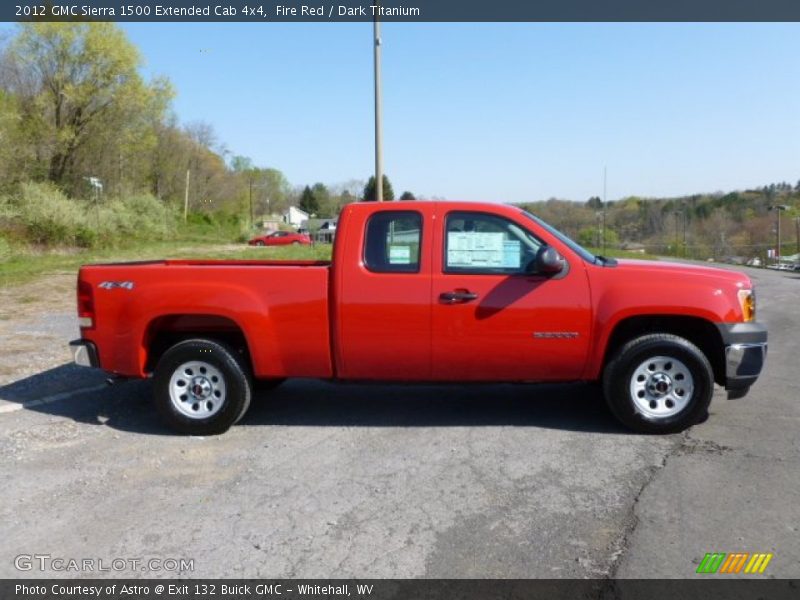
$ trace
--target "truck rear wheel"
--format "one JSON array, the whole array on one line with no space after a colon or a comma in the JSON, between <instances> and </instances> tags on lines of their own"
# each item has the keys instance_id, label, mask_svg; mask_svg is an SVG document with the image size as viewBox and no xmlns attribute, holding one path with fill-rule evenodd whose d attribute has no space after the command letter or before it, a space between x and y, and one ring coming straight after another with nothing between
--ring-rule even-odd
<instances>
[{"instance_id":1,"label":"truck rear wheel","mask_svg":"<svg viewBox=\"0 0 800 600\"><path fill-rule=\"evenodd\" d=\"M252 394L252 385L248 370L232 349L215 341L204 339L192 339L178 343L166 351L157 364L154 375L154 393L156 407L167 425L179 432L194 435L210 435L223 433L243 416L249 407Z\"/></svg>"},{"instance_id":2,"label":"truck rear wheel","mask_svg":"<svg viewBox=\"0 0 800 600\"><path fill-rule=\"evenodd\" d=\"M633 430L646 433L675 433L701 421L706 416L713 393L714 380L711 365L700 349L686 339L670 334L653 334L640 337L630 341L617 351L605 368L603 378L603 390L609 408L619 421Z\"/></svg>"}]
</instances>

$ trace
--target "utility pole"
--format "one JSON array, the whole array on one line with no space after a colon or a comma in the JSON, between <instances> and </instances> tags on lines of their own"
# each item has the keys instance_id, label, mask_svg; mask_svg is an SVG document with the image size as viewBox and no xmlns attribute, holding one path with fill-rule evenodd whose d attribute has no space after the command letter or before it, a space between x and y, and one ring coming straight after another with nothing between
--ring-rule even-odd
<instances>
[{"instance_id":1,"label":"utility pole","mask_svg":"<svg viewBox=\"0 0 800 600\"><path fill-rule=\"evenodd\" d=\"M683 221L683 240L682 255L685 259L686 255L687 233L687 208L685 203L682 203Z\"/></svg>"},{"instance_id":2,"label":"utility pole","mask_svg":"<svg viewBox=\"0 0 800 600\"><path fill-rule=\"evenodd\" d=\"M603 199L602 204L602 247L603 255L607 254L606 253L606 224L607 184L607 167L604 167Z\"/></svg>"},{"instance_id":3,"label":"utility pole","mask_svg":"<svg viewBox=\"0 0 800 600\"><path fill-rule=\"evenodd\" d=\"M188 216L189 193L190 177L190 169L187 169L186 174L185 190L184 209L184 222L187 222Z\"/></svg>"},{"instance_id":4,"label":"utility pole","mask_svg":"<svg viewBox=\"0 0 800 600\"><path fill-rule=\"evenodd\" d=\"M249 173L249 203L250 221L250 225L252 229L254 226L254 220L253 197L252 193L253 191L253 176L252 169Z\"/></svg>"},{"instance_id":5,"label":"utility pole","mask_svg":"<svg viewBox=\"0 0 800 600\"><path fill-rule=\"evenodd\" d=\"M800 253L800 216L796 216L794 220L795 220L796 232L796 250L799 255Z\"/></svg>"},{"instance_id":6,"label":"utility pole","mask_svg":"<svg viewBox=\"0 0 800 600\"><path fill-rule=\"evenodd\" d=\"M382 123L381 100L381 48L380 23L377 10L374 17L374 87L375 117L375 171L376 199L379 203L383 201L383 167L382 144ZM375 0L375 7L380 7L380 0Z\"/></svg>"},{"instance_id":7,"label":"utility pole","mask_svg":"<svg viewBox=\"0 0 800 600\"><path fill-rule=\"evenodd\" d=\"M597 243L595 247L600 248L602 244L603 233L601 227L602 220L602 216L601 212L597 211L595 215L597 224Z\"/></svg>"},{"instance_id":8,"label":"utility pole","mask_svg":"<svg viewBox=\"0 0 800 600\"><path fill-rule=\"evenodd\" d=\"M678 250L679 240L679 218L680 214L681 214L679 210L674 210L675 222L675 256L678 256L679 252Z\"/></svg>"}]
</instances>

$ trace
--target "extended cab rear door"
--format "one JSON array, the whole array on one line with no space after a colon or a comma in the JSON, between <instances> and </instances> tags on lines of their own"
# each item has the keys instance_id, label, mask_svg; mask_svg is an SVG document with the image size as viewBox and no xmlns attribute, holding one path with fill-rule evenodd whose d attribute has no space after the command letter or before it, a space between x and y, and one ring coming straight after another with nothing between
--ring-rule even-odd
<instances>
[{"instance_id":1,"label":"extended cab rear door","mask_svg":"<svg viewBox=\"0 0 800 600\"><path fill-rule=\"evenodd\" d=\"M389 208L374 204L349 207L344 226L339 228L345 244L336 266L337 278L334 293L335 310L337 311L334 344L338 377L345 379L416 381L430 380L431 374L431 255L434 206L415 203L404 209L404 203L391 203Z\"/></svg>"},{"instance_id":2,"label":"extended cab rear door","mask_svg":"<svg viewBox=\"0 0 800 600\"><path fill-rule=\"evenodd\" d=\"M535 224L520 212L498 206L498 213L470 209L466 204L451 206L440 203L434 245L438 249L433 258L431 303L432 307L432 373L434 379L445 381L471 380L486 381L572 380L580 378L586 360L590 338L591 306L588 281L583 263L575 255L567 256L568 266L561 274L550 276L526 273L526 267L534 258L539 247L547 241L547 232L537 231Z\"/></svg>"}]
</instances>

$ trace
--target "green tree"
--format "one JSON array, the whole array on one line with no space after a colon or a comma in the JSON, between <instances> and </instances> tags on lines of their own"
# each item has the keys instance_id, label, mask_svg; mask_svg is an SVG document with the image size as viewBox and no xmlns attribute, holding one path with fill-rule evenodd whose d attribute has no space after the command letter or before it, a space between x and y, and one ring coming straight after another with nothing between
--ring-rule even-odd
<instances>
[{"instance_id":1,"label":"green tree","mask_svg":"<svg viewBox=\"0 0 800 600\"><path fill-rule=\"evenodd\" d=\"M415 196L412 192L408 191L404 191L401 195L399 199L399 200L404 201L410 201L417 200Z\"/></svg>"},{"instance_id":2,"label":"green tree","mask_svg":"<svg viewBox=\"0 0 800 600\"><path fill-rule=\"evenodd\" d=\"M377 193L375 177L371 176L364 188L363 195L363 201L375 201L377 198ZM383 186L383 200L388 201L394 200L394 193L390 182L387 176L383 174L382 178Z\"/></svg>"},{"instance_id":3,"label":"green tree","mask_svg":"<svg viewBox=\"0 0 800 600\"><path fill-rule=\"evenodd\" d=\"M312 188L312 192L313 192L318 204L317 216L321 218L332 218L338 211L338 207L328 188L323 183L316 183Z\"/></svg>"},{"instance_id":4,"label":"green tree","mask_svg":"<svg viewBox=\"0 0 800 600\"><path fill-rule=\"evenodd\" d=\"M249 157L238 155L234 155L231 160L231 167L235 172L240 173L250 171L255 168L252 161Z\"/></svg>"},{"instance_id":5,"label":"green tree","mask_svg":"<svg viewBox=\"0 0 800 600\"><path fill-rule=\"evenodd\" d=\"M273 168L260 169L258 177L260 187L258 197L259 206L268 214L278 213L288 208L291 194L291 186L284 174L280 170Z\"/></svg>"},{"instance_id":6,"label":"green tree","mask_svg":"<svg viewBox=\"0 0 800 600\"><path fill-rule=\"evenodd\" d=\"M316 214L320 208L315 194L309 186L305 186L301 195L298 207L310 215Z\"/></svg>"},{"instance_id":7,"label":"green tree","mask_svg":"<svg viewBox=\"0 0 800 600\"><path fill-rule=\"evenodd\" d=\"M602 228L594 227L585 227L579 232L577 241L584 246L597 248L598 247L602 247L602 241L601 236ZM619 238L616 232L606 227L604 236L607 247L616 247L619 243Z\"/></svg>"},{"instance_id":8,"label":"green tree","mask_svg":"<svg viewBox=\"0 0 800 600\"><path fill-rule=\"evenodd\" d=\"M603 203L601 198L597 196L593 196L588 199L586 203L586 207L592 210L601 210L603 207Z\"/></svg>"},{"instance_id":9,"label":"green tree","mask_svg":"<svg viewBox=\"0 0 800 600\"><path fill-rule=\"evenodd\" d=\"M23 180L30 176L25 171L25 165L35 160L32 147L26 143L25 135L20 126L20 108L15 98L11 95L0 90L0 185L4 188Z\"/></svg>"},{"instance_id":10,"label":"green tree","mask_svg":"<svg viewBox=\"0 0 800 600\"><path fill-rule=\"evenodd\" d=\"M21 24L19 33L11 43L6 57L11 65L10 86L26 108L22 116L25 128L30 134L49 180L61 185L75 186L84 174L77 171L79 163L97 169L109 142L116 145L111 155L118 164L125 160L119 156L125 145L155 144L155 135L142 135L142 131L134 128L153 122L144 113L151 111L164 111L172 92L164 80L148 86L139 75L140 55L121 30L114 23L55 23L35 22ZM120 172L125 167L117 165Z\"/></svg>"}]
</instances>

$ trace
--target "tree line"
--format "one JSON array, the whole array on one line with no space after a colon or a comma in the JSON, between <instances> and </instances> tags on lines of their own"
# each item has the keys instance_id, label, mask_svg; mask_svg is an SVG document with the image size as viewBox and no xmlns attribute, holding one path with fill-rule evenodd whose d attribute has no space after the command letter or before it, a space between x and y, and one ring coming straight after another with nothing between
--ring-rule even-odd
<instances>
[{"instance_id":1,"label":"tree line","mask_svg":"<svg viewBox=\"0 0 800 600\"><path fill-rule=\"evenodd\" d=\"M782 222L781 255L800 253L800 180L794 186L784 181L742 191L698 194L674 198L645 198L633 196L605 203L596 195L583 203L556 199L522 204L524 208L538 215L583 244L595 248L600 247L644 249L651 253L680 255L694 258L765 257L768 249L775 249L777 242L777 218Z\"/></svg>"},{"instance_id":2,"label":"tree line","mask_svg":"<svg viewBox=\"0 0 800 600\"><path fill-rule=\"evenodd\" d=\"M344 203L376 199L375 177L329 185L320 182L295 187L278 168L257 166L250 158L231 153L217 137L212 126L204 122L181 124L172 110L173 87L166 77L143 78L141 53L114 23L22 23L0 46L0 247L4 237L24 242L93 245L122 233L150 231L152 235L169 235L171 221L179 222L187 198L190 214L222 215L217 222L238 224L242 234L268 215L279 214L293 204L318 218L336 217ZM800 180L794 185L781 181L750 190L672 198L629 197L605 203L597 196L582 202L553 199L523 205L588 246L628 246L638 244L651 251L699 256L758 255L775 245L776 213L770 206L786 206L782 254L792 249L792 223L800 239ZM393 185L384 175L383 190L385 200L395 200ZM398 200L414 200L414 194L404 190Z\"/></svg>"},{"instance_id":3,"label":"tree line","mask_svg":"<svg viewBox=\"0 0 800 600\"><path fill-rule=\"evenodd\" d=\"M223 212L258 217L283 211L290 205L301 202L318 216L334 216L343 203L373 195L374 181L351 181L329 188L320 182L305 189L295 189L278 169L255 166L249 158L232 154L218 139L212 126L202 121L181 125L170 107L175 92L169 80L161 76L148 81L141 75L142 56L114 23L33 23L22 23L13 36L3 41L0 55L0 193L15 194L22 183L48 183L70 198L92 198L99 192L101 200L148 193L168 206L181 207L188 196L191 211ZM391 185L386 181L383 187L391 197Z\"/></svg>"}]
</instances>

